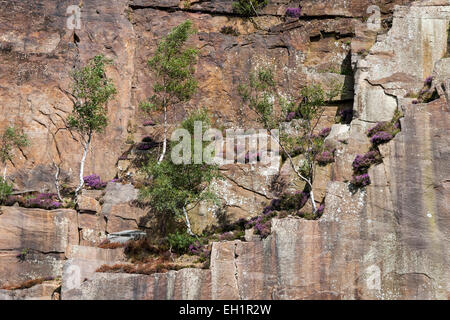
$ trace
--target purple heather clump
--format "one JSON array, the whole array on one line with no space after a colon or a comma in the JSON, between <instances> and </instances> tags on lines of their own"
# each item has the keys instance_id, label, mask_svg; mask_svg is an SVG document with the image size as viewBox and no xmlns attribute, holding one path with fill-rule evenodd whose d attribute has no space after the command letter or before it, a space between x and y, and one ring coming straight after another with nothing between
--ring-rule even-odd
<instances>
[{"instance_id":1,"label":"purple heather clump","mask_svg":"<svg viewBox=\"0 0 450 320\"><path fill-rule=\"evenodd\" d=\"M370 184L371 183L370 178L370 177L366 172L365 174L359 175L353 177L352 184L359 187L363 187Z\"/></svg>"},{"instance_id":2,"label":"purple heather clump","mask_svg":"<svg viewBox=\"0 0 450 320\"><path fill-rule=\"evenodd\" d=\"M334 152L332 151L324 151L316 155L315 160L321 165L325 165L334 162Z\"/></svg>"},{"instance_id":3,"label":"purple heather clump","mask_svg":"<svg viewBox=\"0 0 450 320\"><path fill-rule=\"evenodd\" d=\"M149 150L154 147L154 143L144 142L140 143L139 143L136 148L141 151L145 151Z\"/></svg>"},{"instance_id":4,"label":"purple heather clump","mask_svg":"<svg viewBox=\"0 0 450 320\"><path fill-rule=\"evenodd\" d=\"M285 121L288 122L292 121L294 118L296 114L293 110L292 112L289 112L286 116L286 117Z\"/></svg>"},{"instance_id":5,"label":"purple heather clump","mask_svg":"<svg viewBox=\"0 0 450 320\"><path fill-rule=\"evenodd\" d=\"M353 169L355 172L359 172L369 168L372 164L378 163L380 160L381 155L376 151L372 150L363 155L357 155L352 164Z\"/></svg>"},{"instance_id":6,"label":"purple heather clump","mask_svg":"<svg viewBox=\"0 0 450 320\"><path fill-rule=\"evenodd\" d=\"M47 193L40 193L34 198L28 199L25 204L26 207L38 208L45 209L49 210L54 209L61 207L61 203L55 199L56 195L55 194Z\"/></svg>"},{"instance_id":7,"label":"purple heather clump","mask_svg":"<svg viewBox=\"0 0 450 320\"><path fill-rule=\"evenodd\" d=\"M268 236L270 234L271 230L271 222L269 221L263 224L261 223L257 223L254 228L256 234L258 234L262 237L264 238Z\"/></svg>"},{"instance_id":8,"label":"purple heather clump","mask_svg":"<svg viewBox=\"0 0 450 320\"><path fill-rule=\"evenodd\" d=\"M325 207L324 203L323 205L322 203L317 210L316 212L318 215L322 215L324 211Z\"/></svg>"},{"instance_id":9,"label":"purple heather clump","mask_svg":"<svg viewBox=\"0 0 450 320\"><path fill-rule=\"evenodd\" d=\"M426 85L431 85L433 78L434 77L430 76L426 78L424 82Z\"/></svg>"},{"instance_id":10,"label":"purple heather clump","mask_svg":"<svg viewBox=\"0 0 450 320\"><path fill-rule=\"evenodd\" d=\"M125 155L123 155L118 158L119 162L121 160L126 160L129 158Z\"/></svg>"},{"instance_id":11,"label":"purple heather clump","mask_svg":"<svg viewBox=\"0 0 450 320\"><path fill-rule=\"evenodd\" d=\"M412 104L418 104L418 100L414 100L413 99Z\"/></svg>"},{"instance_id":12,"label":"purple heather clump","mask_svg":"<svg viewBox=\"0 0 450 320\"><path fill-rule=\"evenodd\" d=\"M298 208L297 206L298 209L304 208L303 207L307 202L309 198L310 194L308 192L302 191L300 196L300 200L298 204Z\"/></svg>"},{"instance_id":13,"label":"purple heather clump","mask_svg":"<svg viewBox=\"0 0 450 320\"><path fill-rule=\"evenodd\" d=\"M369 129L368 134L369 138L370 137L379 132L385 130L386 126L387 126L387 122L383 121L382 122L378 122L373 128Z\"/></svg>"},{"instance_id":14,"label":"purple heather clump","mask_svg":"<svg viewBox=\"0 0 450 320\"><path fill-rule=\"evenodd\" d=\"M105 187L107 183L102 181L101 180L99 176L95 174L93 174L83 178L85 185L93 189L101 189Z\"/></svg>"},{"instance_id":15,"label":"purple heather clump","mask_svg":"<svg viewBox=\"0 0 450 320\"><path fill-rule=\"evenodd\" d=\"M229 241L234 239L234 235L233 232L226 232L220 235L219 236L219 241Z\"/></svg>"},{"instance_id":16,"label":"purple heather clump","mask_svg":"<svg viewBox=\"0 0 450 320\"><path fill-rule=\"evenodd\" d=\"M330 134L331 130L331 128L329 127L327 128L325 128L320 131L319 134L320 137L325 138Z\"/></svg>"},{"instance_id":17,"label":"purple heather clump","mask_svg":"<svg viewBox=\"0 0 450 320\"><path fill-rule=\"evenodd\" d=\"M273 199L270 204L270 207L274 210L279 210L281 203L281 199Z\"/></svg>"},{"instance_id":18,"label":"purple heather clump","mask_svg":"<svg viewBox=\"0 0 450 320\"><path fill-rule=\"evenodd\" d=\"M358 172L365 171L363 170L369 169L369 167L373 164L379 163L381 159L381 156L379 152L374 150L372 150L362 155L358 154L352 164L353 168L353 171Z\"/></svg>"},{"instance_id":19,"label":"purple heather clump","mask_svg":"<svg viewBox=\"0 0 450 320\"><path fill-rule=\"evenodd\" d=\"M155 125L154 121L153 121L150 119L147 120L143 122L143 126L153 126Z\"/></svg>"},{"instance_id":20,"label":"purple heather clump","mask_svg":"<svg viewBox=\"0 0 450 320\"><path fill-rule=\"evenodd\" d=\"M287 8L286 12L286 16L297 18L300 17L301 13L301 8Z\"/></svg>"},{"instance_id":21,"label":"purple heather clump","mask_svg":"<svg viewBox=\"0 0 450 320\"><path fill-rule=\"evenodd\" d=\"M210 251L208 247L208 246L200 244L201 243L197 241L193 244L189 245L189 247L188 249L191 254L206 258L210 255Z\"/></svg>"},{"instance_id":22,"label":"purple heather clump","mask_svg":"<svg viewBox=\"0 0 450 320\"><path fill-rule=\"evenodd\" d=\"M374 134L370 140L373 144L377 145L388 142L389 141L393 139L393 135L389 133L384 131L379 131L381 132L377 132L375 135Z\"/></svg>"},{"instance_id":23,"label":"purple heather clump","mask_svg":"<svg viewBox=\"0 0 450 320\"><path fill-rule=\"evenodd\" d=\"M263 214L265 215L269 214L273 211L271 206L269 205L270 206L266 206L263 210Z\"/></svg>"}]
</instances>

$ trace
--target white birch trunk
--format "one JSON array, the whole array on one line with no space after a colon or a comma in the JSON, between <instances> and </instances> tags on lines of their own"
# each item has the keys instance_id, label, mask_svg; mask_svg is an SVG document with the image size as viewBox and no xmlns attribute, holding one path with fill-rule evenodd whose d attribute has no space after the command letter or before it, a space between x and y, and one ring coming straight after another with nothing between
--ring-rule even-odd
<instances>
[{"instance_id":1,"label":"white birch trunk","mask_svg":"<svg viewBox=\"0 0 450 320\"><path fill-rule=\"evenodd\" d=\"M167 108L165 105L164 110L164 130L163 145L163 149L160 157L158 161L158 164L160 164L163 160L165 156L167 148Z\"/></svg>"},{"instance_id":2,"label":"white birch trunk","mask_svg":"<svg viewBox=\"0 0 450 320\"><path fill-rule=\"evenodd\" d=\"M187 229L188 234L192 236L194 236L193 232L192 231L189 219L186 208L186 204L183 208L183 211L185 218Z\"/></svg>"},{"instance_id":3,"label":"white birch trunk","mask_svg":"<svg viewBox=\"0 0 450 320\"><path fill-rule=\"evenodd\" d=\"M79 175L80 183L76 190L75 191L75 197L76 197L83 186L84 184L84 178L83 180L84 171L85 159L86 161L87 154L91 140L92 135L90 134L88 139L86 143L85 143L83 155L80 164L80 171Z\"/></svg>"}]
</instances>

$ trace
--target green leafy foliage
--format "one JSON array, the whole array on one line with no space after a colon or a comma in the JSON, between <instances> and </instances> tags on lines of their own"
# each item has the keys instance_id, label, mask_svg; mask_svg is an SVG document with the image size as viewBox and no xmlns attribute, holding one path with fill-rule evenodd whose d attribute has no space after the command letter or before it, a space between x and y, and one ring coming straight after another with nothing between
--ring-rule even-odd
<instances>
[{"instance_id":1,"label":"green leafy foliage","mask_svg":"<svg viewBox=\"0 0 450 320\"><path fill-rule=\"evenodd\" d=\"M189 245L190 246L196 243L197 239L193 236L190 235L186 233L182 233L178 232L176 233L170 234L167 236L167 240L169 244L173 251L177 253L182 254L188 253L189 249Z\"/></svg>"},{"instance_id":2,"label":"green leafy foliage","mask_svg":"<svg viewBox=\"0 0 450 320\"><path fill-rule=\"evenodd\" d=\"M169 220L177 217L183 215L183 209L196 204L203 200L210 200L215 201L215 195L209 191L209 184L215 178L220 177L217 165L211 165L203 163L195 165L193 160L190 164L175 164L170 159L166 159L159 164L152 158L142 169L149 180L149 184L140 190L140 197L142 201L148 201L152 208L162 219ZM209 119L205 110L201 110L191 114L187 119L182 122L181 127L187 130L193 137L194 129L194 121L200 121L204 122L202 128L204 133L209 127ZM194 153L191 153L192 158Z\"/></svg>"},{"instance_id":3,"label":"green leafy foliage","mask_svg":"<svg viewBox=\"0 0 450 320\"><path fill-rule=\"evenodd\" d=\"M278 141L285 157L289 159L292 167L299 177L307 183L305 192L311 192L311 200L315 209L312 186L314 178L315 163L322 164L332 162L334 158L333 150L324 150L323 142L326 135L315 133L319 122L325 111L324 106L328 103L342 91L342 86L331 82L331 89L325 90L318 83L302 88L299 99L288 99L280 97L276 92L277 85L272 72L269 68L261 68L250 74L247 84L242 84L238 87L238 91L244 104L256 113L259 120L267 130L278 129L280 134ZM305 155L300 165L294 165L292 157L299 154ZM299 133L294 135L287 129L294 129Z\"/></svg>"},{"instance_id":4,"label":"green leafy foliage","mask_svg":"<svg viewBox=\"0 0 450 320\"><path fill-rule=\"evenodd\" d=\"M0 178L0 204L3 203L6 198L11 194L13 190L13 186L1 177Z\"/></svg>"},{"instance_id":5,"label":"green leafy foliage","mask_svg":"<svg viewBox=\"0 0 450 320\"><path fill-rule=\"evenodd\" d=\"M0 155L0 160L4 165L7 161L12 159L12 152L14 148L20 148L28 146L29 142L28 138L24 133L20 133L18 129L14 127L7 127L1 136Z\"/></svg>"},{"instance_id":6,"label":"green leafy foliage","mask_svg":"<svg viewBox=\"0 0 450 320\"><path fill-rule=\"evenodd\" d=\"M113 62L102 55L97 55L88 62L86 66L75 71L71 74L73 81L72 95L77 99L72 113L68 118L69 127L75 129L82 134L91 135L96 131L100 132L104 130L108 123L106 106L108 101L115 95L117 91L111 79L107 78L105 71L106 65Z\"/></svg>"},{"instance_id":7,"label":"green leafy foliage","mask_svg":"<svg viewBox=\"0 0 450 320\"><path fill-rule=\"evenodd\" d=\"M191 20L187 20L171 30L171 32L163 39L159 43L154 55L147 63L151 73L155 76L155 80L153 88L154 94L146 101L141 103L141 108L145 111L162 110L171 105L189 100L195 92L197 88L197 82L194 76L196 60L198 54L198 50L191 48L186 48L185 45L190 36L196 33Z\"/></svg>"},{"instance_id":8,"label":"green leafy foliage","mask_svg":"<svg viewBox=\"0 0 450 320\"><path fill-rule=\"evenodd\" d=\"M261 68L256 71L251 73L248 80L248 84L241 84L238 88L238 92L241 97L243 102L249 106L249 108L256 112L260 121L264 124L265 128L270 129L275 128L280 119L276 119L273 115L275 98L277 98L274 78L272 70L268 68Z\"/></svg>"},{"instance_id":9,"label":"green leafy foliage","mask_svg":"<svg viewBox=\"0 0 450 320\"><path fill-rule=\"evenodd\" d=\"M234 1L232 5L233 6L233 10L238 13L245 16L253 16L257 14L257 12L256 11L266 6L268 2L268 0L237 0L239 1Z\"/></svg>"}]
</instances>

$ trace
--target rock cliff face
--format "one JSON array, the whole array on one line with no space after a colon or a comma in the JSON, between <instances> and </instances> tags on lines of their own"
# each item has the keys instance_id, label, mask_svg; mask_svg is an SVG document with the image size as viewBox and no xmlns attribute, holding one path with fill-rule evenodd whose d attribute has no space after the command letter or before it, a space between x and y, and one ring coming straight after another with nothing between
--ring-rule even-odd
<instances>
[{"instance_id":1,"label":"rock cliff face","mask_svg":"<svg viewBox=\"0 0 450 320\"><path fill-rule=\"evenodd\" d=\"M351 193L348 183L335 181L327 185L326 212L319 220L311 221L289 218L273 221L272 234L264 241L214 243L210 270L187 269L149 276L141 275L97 273L79 287L62 293L63 299L448 299L450 291L448 207L449 189L449 134L443 134L439 128L448 127L448 115L443 100L426 106L409 106L405 109L404 130L383 149L384 163L371 169L372 184L363 191Z\"/></svg>"},{"instance_id":2,"label":"rock cliff face","mask_svg":"<svg viewBox=\"0 0 450 320\"><path fill-rule=\"evenodd\" d=\"M278 91L291 96L306 84L318 82L327 87L334 81L344 84L344 91L327 110L328 117L323 125L331 125L338 110L353 108L354 116L350 125L335 124L327 141L336 147L336 162L322 170L316 186L325 200L325 213L320 219L311 221L291 217L273 220L271 236L261 241L214 242L210 269L184 269L163 274L143 275L94 272L101 265L124 261L118 250L94 248L108 233L141 227L151 229L148 222L141 219L147 212L130 204L137 194L133 186L110 183L104 192L84 191L79 197L78 210L47 210L10 207L0 207L0 285L38 278L49 278L43 283L25 290L0 290L0 299L50 298L60 291L51 279L62 277L61 299L450 299L449 239L450 195L449 99L450 81L449 37L450 3L444 0L410 1L374 1L381 8L382 30L374 31L363 21L372 0L301 1L302 17L297 19L284 18L285 8L299 6L297 1L272 0L252 22L232 13L232 1L184 1L177 0L85 1L80 5L82 29L70 30L66 27L68 1L24 1L8 0L0 11L0 71L0 127L14 124L22 127L31 139L31 146L23 149L8 165L8 175L18 189L53 191L56 165L60 166L67 184L76 184L81 147L78 137L66 129L65 120L72 107L68 72L100 52L116 61L108 71L120 91L116 100L109 105L110 124L104 134L96 136L88 156L86 172L100 174L103 179L111 179L126 166L118 157L130 149L129 141L139 142L146 135L160 140L160 115L153 114L156 126L145 128L137 104L151 93L152 80L145 68L145 62L154 50L158 39L185 19L192 19L199 32L192 41L201 50L196 74L201 88L189 105L178 106L169 117L174 125L192 108L205 105L213 115L215 124L226 128L249 127L255 125L251 114L241 108L237 93L238 82L257 66L271 65L282 84ZM221 168L227 178L219 188L229 215L235 218L254 216L274 195L269 186L274 179L290 175L283 169L232 165ZM401 132L390 142L380 147L384 162L369 169L372 184L358 191L351 190L352 162L356 155L366 152L371 144L365 132L377 122L391 119L395 110L402 110ZM429 103L413 104L412 94L419 92L427 76L433 76L432 90L436 89L440 98ZM201 231L218 218L201 207L192 217L194 227ZM232 26L240 35L228 35L221 32L223 26Z\"/></svg>"}]
</instances>

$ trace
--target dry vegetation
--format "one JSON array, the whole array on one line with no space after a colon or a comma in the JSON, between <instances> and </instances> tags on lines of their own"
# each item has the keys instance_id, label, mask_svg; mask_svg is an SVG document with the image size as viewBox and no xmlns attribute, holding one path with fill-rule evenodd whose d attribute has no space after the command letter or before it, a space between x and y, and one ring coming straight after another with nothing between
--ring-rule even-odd
<instances>
[{"instance_id":1,"label":"dry vegetation","mask_svg":"<svg viewBox=\"0 0 450 320\"><path fill-rule=\"evenodd\" d=\"M39 278L25 281L21 283L13 285L5 285L0 288L0 289L7 290L14 290L27 289L39 284L41 284L46 281L50 281L54 279L50 277L48 278Z\"/></svg>"}]
</instances>

